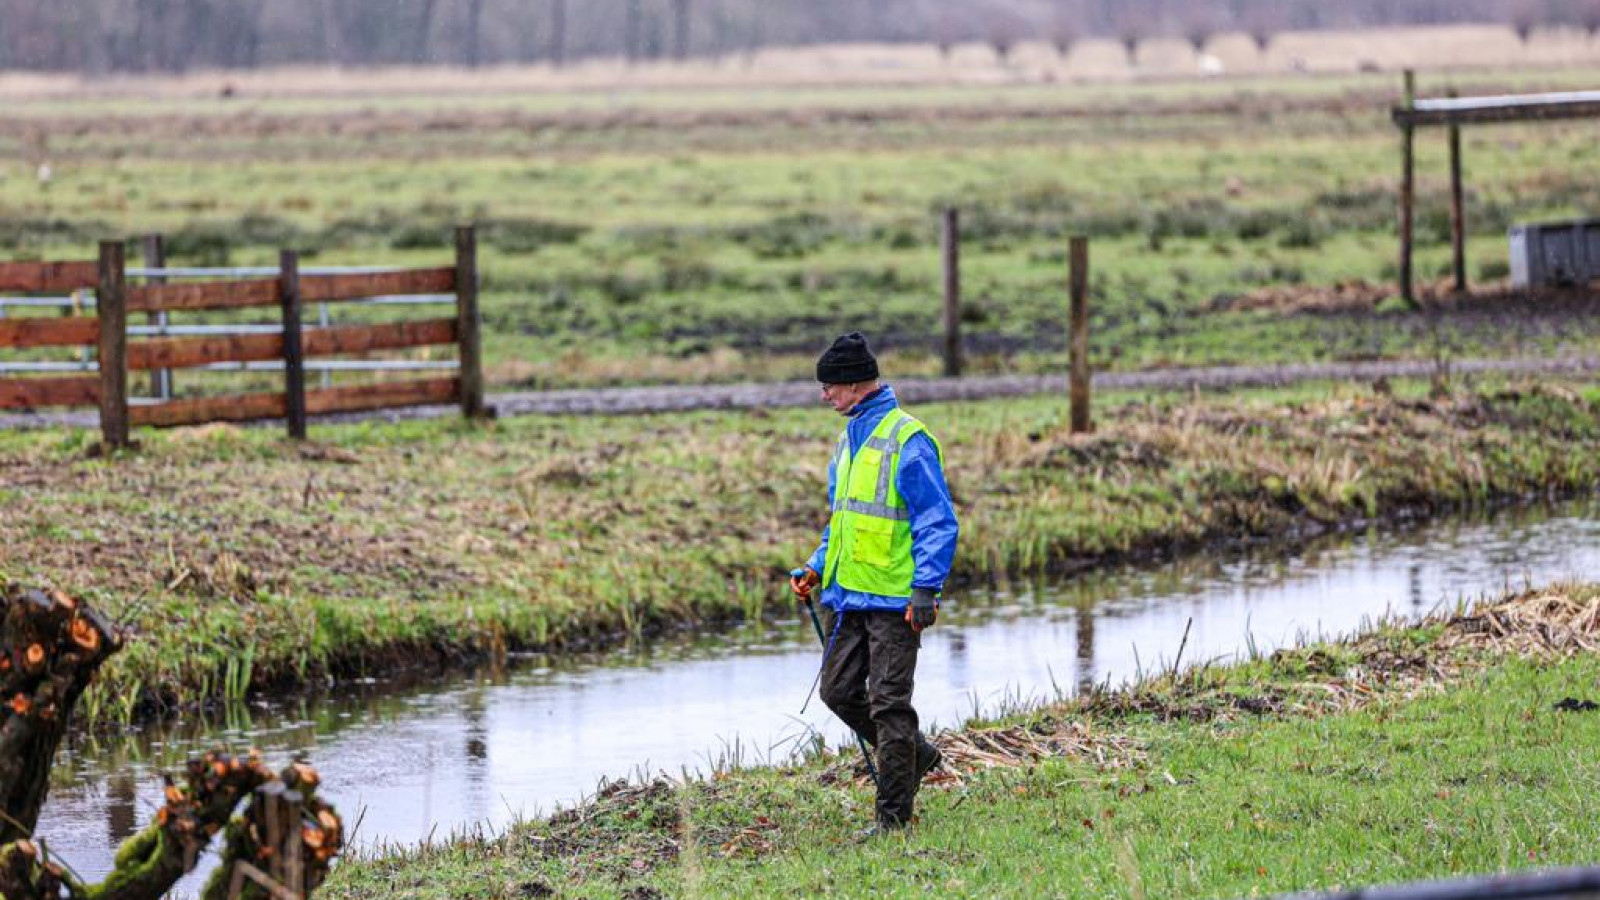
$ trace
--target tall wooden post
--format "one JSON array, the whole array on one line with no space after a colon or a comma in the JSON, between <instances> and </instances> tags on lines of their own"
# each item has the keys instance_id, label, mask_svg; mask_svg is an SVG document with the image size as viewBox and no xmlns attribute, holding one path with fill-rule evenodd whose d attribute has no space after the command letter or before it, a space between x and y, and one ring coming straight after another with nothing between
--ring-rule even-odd
<instances>
[{"instance_id":1,"label":"tall wooden post","mask_svg":"<svg viewBox=\"0 0 1600 900\"><path fill-rule=\"evenodd\" d=\"M463 415L469 418L477 418L486 416L482 367L481 324L478 302L477 247L475 229L469 225L456 230L456 252L457 337L459 352L460 399Z\"/></svg>"},{"instance_id":2,"label":"tall wooden post","mask_svg":"<svg viewBox=\"0 0 1600 900\"><path fill-rule=\"evenodd\" d=\"M1449 142L1451 189L1451 222L1454 286L1455 292L1466 292L1468 287L1465 252L1465 224L1462 155L1462 138L1460 125L1452 124L1449 129ZM1457 97L1457 92L1451 89L1450 96Z\"/></svg>"},{"instance_id":3,"label":"tall wooden post","mask_svg":"<svg viewBox=\"0 0 1600 900\"><path fill-rule=\"evenodd\" d=\"M1412 307L1418 306L1414 290L1413 259L1415 175L1414 144L1414 127L1409 118L1402 126L1402 164L1399 277L1401 298ZM1415 108L1415 72L1407 69L1404 76L1405 84L1404 108L1409 112Z\"/></svg>"},{"instance_id":4,"label":"tall wooden post","mask_svg":"<svg viewBox=\"0 0 1600 900\"><path fill-rule=\"evenodd\" d=\"M107 451L129 445L129 418L127 396L127 331L125 246L121 241L107 241L100 244L97 288L98 350L100 373L100 414L103 443Z\"/></svg>"},{"instance_id":5,"label":"tall wooden post","mask_svg":"<svg viewBox=\"0 0 1600 900\"><path fill-rule=\"evenodd\" d=\"M298 252L284 249L280 256L280 299L283 328L283 349L285 368L286 423L289 437L295 440L307 439L307 420L302 323L302 303L298 259Z\"/></svg>"},{"instance_id":6,"label":"tall wooden post","mask_svg":"<svg viewBox=\"0 0 1600 900\"><path fill-rule=\"evenodd\" d=\"M143 262L146 269L164 269L166 264L164 237L159 234L150 234L145 236L142 242ZM151 394L163 400L170 400L173 395L172 369L158 369L151 371ZM147 324L163 328L168 324L169 314L165 310L147 313ZM147 284L163 284L168 280L163 276L153 276L146 279Z\"/></svg>"},{"instance_id":7,"label":"tall wooden post","mask_svg":"<svg viewBox=\"0 0 1600 900\"><path fill-rule=\"evenodd\" d=\"M944 347L944 373L946 377L960 377L964 365L961 329L960 227L958 210L949 207L943 213L942 246L945 342Z\"/></svg>"},{"instance_id":8,"label":"tall wooden post","mask_svg":"<svg viewBox=\"0 0 1600 900\"><path fill-rule=\"evenodd\" d=\"M1092 430L1090 402L1091 398L1090 370L1088 360L1088 336L1089 322L1088 299L1089 271L1089 238L1080 236L1071 238L1070 249L1070 377L1071 433L1082 434Z\"/></svg>"}]
</instances>

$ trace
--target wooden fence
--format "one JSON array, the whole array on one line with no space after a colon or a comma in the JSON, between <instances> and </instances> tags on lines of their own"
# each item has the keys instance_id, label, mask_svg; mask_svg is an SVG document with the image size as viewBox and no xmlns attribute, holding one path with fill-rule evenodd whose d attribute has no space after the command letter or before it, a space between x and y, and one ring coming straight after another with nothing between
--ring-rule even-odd
<instances>
[{"instance_id":1,"label":"wooden fence","mask_svg":"<svg viewBox=\"0 0 1600 900\"><path fill-rule=\"evenodd\" d=\"M63 293L92 290L96 293L95 315L0 319L0 350L93 345L98 350L98 375L0 378L0 410L98 406L104 442L111 447L127 446L130 426L170 427L215 422L285 418L291 437L305 438L307 415L458 403L467 417L485 416L477 287L477 249L474 229L457 229L455 266L337 275L300 275L297 254L285 250L277 278L128 285L124 243L102 243L98 261L0 263L0 292ZM215 364L282 360L285 389L281 392L183 398L130 407L127 388L129 372L193 368ZM306 390L304 375L306 359L447 344L458 346L459 368L454 376ZM282 333L128 339L128 314L233 310L278 306L283 322ZM303 329L302 304L353 301L402 294L455 294L455 315L447 318Z\"/></svg>"},{"instance_id":2,"label":"wooden fence","mask_svg":"<svg viewBox=\"0 0 1600 900\"><path fill-rule=\"evenodd\" d=\"M1093 431L1091 412L1091 371L1089 365L1089 239L1085 236L1072 236L1069 243L1069 324L1068 341L1071 432L1076 435ZM961 245L960 214L957 208L947 208L942 215L942 265L944 341L944 375L950 378L960 378L964 368L965 355L962 336Z\"/></svg>"}]
</instances>

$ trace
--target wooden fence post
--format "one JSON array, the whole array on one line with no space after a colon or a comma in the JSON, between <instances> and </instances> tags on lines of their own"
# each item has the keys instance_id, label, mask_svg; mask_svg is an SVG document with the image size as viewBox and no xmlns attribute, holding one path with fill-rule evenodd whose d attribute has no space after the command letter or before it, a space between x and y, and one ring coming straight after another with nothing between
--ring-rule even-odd
<instances>
[{"instance_id":1,"label":"wooden fence post","mask_svg":"<svg viewBox=\"0 0 1600 900\"><path fill-rule=\"evenodd\" d=\"M1408 119L1402 126L1402 177L1400 203L1400 246L1399 277L1401 298L1414 309L1418 304L1414 293L1413 261L1414 210L1415 190L1414 127ZM1404 108L1409 111L1415 108L1415 72L1408 69L1404 75Z\"/></svg>"},{"instance_id":2,"label":"wooden fence post","mask_svg":"<svg viewBox=\"0 0 1600 900\"><path fill-rule=\"evenodd\" d=\"M1455 292L1465 292L1468 288L1465 252L1465 221L1462 158L1462 138L1460 125L1451 125L1449 129L1449 142L1451 189L1451 221L1454 287ZM1452 98L1457 96L1457 91L1452 90L1448 93Z\"/></svg>"},{"instance_id":3,"label":"wooden fence post","mask_svg":"<svg viewBox=\"0 0 1600 900\"><path fill-rule=\"evenodd\" d=\"M459 359L460 399L463 415L469 418L485 417L480 318L478 303L477 262L477 246L475 230L472 226L462 226L456 230L456 285Z\"/></svg>"},{"instance_id":4,"label":"wooden fence post","mask_svg":"<svg viewBox=\"0 0 1600 900\"><path fill-rule=\"evenodd\" d=\"M98 351L100 374L100 414L103 445L107 451L129 446L129 417L127 397L127 330L125 245L120 241L107 241L100 243L97 287Z\"/></svg>"},{"instance_id":5,"label":"wooden fence post","mask_svg":"<svg viewBox=\"0 0 1600 900\"><path fill-rule=\"evenodd\" d=\"M1088 360L1088 335L1089 323L1088 300L1089 272L1089 242L1087 237L1080 236L1071 238L1070 247L1070 378L1071 434L1083 434L1092 430L1090 403L1090 372Z\"/></svg>"},{"instance_id":6,"label":"wooden fence post","mask_svg":"<svg viewBox=\"0 0 1600 900\"><path fill-rule=\"evenodd\" d=\"M307 432L303 344L302 333L302 306L297 252L285 249L280 256L280 298L283 327L283 348L285 367L286 413L287 432L290 438L296 440L306 440Z\"/></svg>"},{"instance_id":7,"label":"wooden fence post","mask_svg":"<svg viewBox=\"0 0 1600 900\"><path fill-rule=\"evenodd\" d=\"M142 246L144 267L151 269L163 269L166 265L166 256L163 236L159 234L148 234L143 239ZM151 394L163 400L170 400L173 395L172 369L167 369L151 370ZM147 312L147 324L159 327L167 325L169 318L168 311ZM164 284L167 280L163 275L146 278L146 285Z\"/></svg>"},{"instance_id":8,"label":"wooden fence post","mask_svg":"<svg viewBox=\"0 0 1600 900\"><path fill-rule=\"evenodd\" d=\"M943 215L942 249L943 267L945 343L944 350L944 373L946 377L957 378L962 374L963 358L960 325L961 286L960 275L960 242L959 211L954 208L947 208Z\"/></svg>"}]
</instances>

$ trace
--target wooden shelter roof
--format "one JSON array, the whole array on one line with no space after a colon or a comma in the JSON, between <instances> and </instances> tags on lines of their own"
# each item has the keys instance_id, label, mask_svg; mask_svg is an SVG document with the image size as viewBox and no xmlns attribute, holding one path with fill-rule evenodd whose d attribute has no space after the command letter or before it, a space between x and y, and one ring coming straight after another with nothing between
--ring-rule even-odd
<instances>
[{"instance_id":1,"label":"wooden shelter roof","mask_svg":"<svg viewBox=\"0 0 1600 900\"><path fill-rule=\"evenodd\" d=\"M1393 121L1401 127L1421 127L1587 118L1600 118L1600 91L1582 91L1517 95L1425 99L1417 100L1412 107L1398 106L1393 109Z\"/></svg>"}]
</instances>

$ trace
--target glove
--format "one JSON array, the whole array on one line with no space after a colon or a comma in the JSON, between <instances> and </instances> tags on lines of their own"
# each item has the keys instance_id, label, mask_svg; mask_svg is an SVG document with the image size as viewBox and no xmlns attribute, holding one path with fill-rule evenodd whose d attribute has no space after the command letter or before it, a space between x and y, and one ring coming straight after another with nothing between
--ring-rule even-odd
<instances>
[{"instance_id":1,"label":"glove","mask_svg":"<svg viewBox=\"0 0 1600 900\"><path fill-rule=\"evenodd\" d=\"M796 596L802 600L808 600L812 591L820 582L820 576L812 569L808 567L794 569L790 574L790 585Z\"/></svg>"},{"instance_id":2,"label":"glove","mask_svg":"<svg viewBox=\"0 0 1600 900\"><path fill-rule=\"evenodd\" d=\"M939 602L938 592L924 588L914 588L905 615L905 620L911 627L913 631L918 633L934 625L938 616Z\"/></svg>"}]
</instances>

